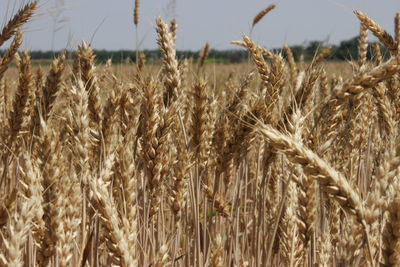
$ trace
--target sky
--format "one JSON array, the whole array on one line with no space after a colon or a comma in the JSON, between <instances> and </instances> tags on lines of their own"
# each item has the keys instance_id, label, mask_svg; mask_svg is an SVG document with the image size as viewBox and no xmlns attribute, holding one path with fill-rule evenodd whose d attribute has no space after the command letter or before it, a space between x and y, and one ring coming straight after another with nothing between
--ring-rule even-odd
<instances>
[{"instance_id":1,"label":"sky","mask_svg":"<svg viewBox=\"0 0 400 267\"><path fill-rule=\"evenodd\" d=\"M268 48L280 48L283 44L294 45L304 45L313 40L323 40L330 44L338 44L359 34L359 23L352 10L360 10L366 13L388 31L392 34L394 27L393 20L396 12L400 11L400 0L279 0L273 1L253 0L140 0L138 33L133 23L134 0L39 0L39 7L34 17L23 29L23 48L31 50L48 50L75 49L83 39L97 49L117 50L122 49L135 50L137 36L140 49L157 49L155 23L156 17L161 16L167 23L175 16L178 24L176 47L180 50L200 50L208 41L211 48L220 50L237 48L229 42L242 39L243 34L248 35L253 18L258 12L273 2L277 6L254 27L252 36L256 43ZM27 0L0 0L0 25L4 26L11 17ZM374 40L371 35L370 40Z\"/></svg>"}]
</instances>

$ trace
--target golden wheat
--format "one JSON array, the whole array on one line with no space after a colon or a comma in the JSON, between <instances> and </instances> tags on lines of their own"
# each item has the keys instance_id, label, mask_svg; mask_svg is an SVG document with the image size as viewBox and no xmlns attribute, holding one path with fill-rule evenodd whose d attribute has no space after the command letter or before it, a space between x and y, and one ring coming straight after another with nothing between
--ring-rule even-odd
<instances>
[{"instance_id":1,"label":"golden wheat","mask_svg":"<svg viewBox=\"0 0 400 267\"><path fill-rule=\"evenodd\" d=\"M331 52L330 47L322 47L311 62L296 62L289 47L284 45L284 54L264 48L244 34L243 41L231 42L249 50L249 62L236 66L217 65L215 74L205 63L210 49L206 42L196 65L192 59L178 59L175 46L177 23L174 18L168 26L160 17L156 21L157 42L162 55L161 64L147 64L145 53L141 53L136 65L126 64L126 71L116 71L110 59L103 68L96 64L93 49L83 41L78 47L71 65L63 51L49 67L33 67L28 51L18 53L22 38L21 26L28 21L36 7L34 0L22 8L3 28L0 35L0 47L9 39L14 38L0 60L0 120L2 124L0 154L0 233L0 266L211 266L400 266L399 208L400 162L399 128L400 108L400 61L399 50L400 14L396 13L394 38L363 12L354 12L361 22L357 59L347 65L353 72L341 77L332 72L324 62ZM382 56L380 44L374 42L372 56L367 58L367 33L371 30L391 53L389 60ZM254 18L253 27L276 5L271 5ZM137 28L139 1L135 1L134 22ZM16 68L10 67L15 58Z\"/></svg>"}]
</instances>

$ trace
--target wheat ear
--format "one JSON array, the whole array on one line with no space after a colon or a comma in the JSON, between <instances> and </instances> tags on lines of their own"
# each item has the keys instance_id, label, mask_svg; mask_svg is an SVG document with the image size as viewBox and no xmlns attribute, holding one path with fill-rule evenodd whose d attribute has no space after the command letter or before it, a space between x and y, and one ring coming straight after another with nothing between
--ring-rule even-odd
<instances>
[{"instance_id":1,"label":"wheat ear","mask_svg":"<svg viewBox=\"0 0 400 267\"><path fill-rule=\"evenodd\" d=\"M211 256L211 266L216 267L220 267L224 266L223 248L223 244L222 237L219 235L221 234L217 234L215 238L213 240L214 245L214 249Z\"/></svg>"},{"instance_id":2,"label":"wheat ear","mask_svg":"<svg viewBox=\"0 0 400 267\"><path fill-rule=\"evenodd\" d=\"M35 209L35 213L33 219L32 217L33 223L32 232L36 243L39 243L41 238L44 236L45 224L43 219L44 211L42 203L43 203L43 189L42 185L43 181L43 177L37 165L32 162L32 157L26 152L22 154L21 161L21 179L20 181L23 194L26 199L33 197L37 197L39 201Z\"/></svg>"},{"instance_id":3,"label":"wheat ear","mask_svg":"<svg viewBox=\"0 0 400 267\"><path fill-rule=\"evenodd\" d=\"M391 77L395 74L400 71L400 56L395 56L388 61L370 70L362 70L352 78L348 80L342 85L335 87L333 91L333 97L340 98L344 98L348 97L352 94L356 94L361 92L366 88L372 88L381 82Z\"/></svg>"},{"instance_id":4,"label":"wheat ear","mask_svg":"<svg viewBox=\"0 0 400 267\"><path fill-rule=\"evenodd\" d=\"M384 247L382 252L385 266L399 266L400 262L400 231L399 227L400 213L400 198L397 192L397 195L388 207L389 216L384 228L383 233L383 241Z\"/></svg>"},{"instance_id":5,"label":"wheat ear","mask_svg":"<svg viewBox=\"0 0 400 267\"><path fill-rule=\"evenodd\" d=\"M382 65L382 56L379 43L378 42L374 42L373 45L373 59L376 66L380 65L381 63Z\"/></svg>"},{"instance_id":6,"label":"wheat ear","mask_svg":"<svg viewBox=\"0 0 400 267\"><path fill-rule=\"evenodd\" d=\"M287 59L289 64L291 83L291 84L293 88L296 84L297 76L297 70L293 54L290 48L285 44L283 47L284 50L287 57Z\"/></svg>"},{"instance_id":7,"label":"wheat ear","mask_svg":"<svg viewBox=\"0 0 400 267\"><path fill-rule=\"evenodd\" d=\"M173 18L170 23L170 29L173 41L175 42L176 41L176 37L178 25L176 21L176 18Z\"/></svg>"},{"instance_id":8,"label":"wheat ear","mask_svg":"<svg viewBox=\"0 0 400 267\"><path fill-rule=\"evenodd\" d=\"M393 55L397 55L398 53L397 45L392 36L378 24L369 17L366 13L359 11L354 11L354 13L364 26L370 30L389 50Z\"/></svg>"},{"instance_id":9,"label":"wheat ear","mask_svg":"<svg viewBox=\"0 0 400 267\"><path fill-rule=\"evenodd\" d=\"M397 12L395 16L394 22L395 34L395 41L398 47L398 50L400 50L400 12Z\"/></svg>"},{"instance_id":10,"label":"wheat ear","mask_svg":"<svg viewBox=\"0 0 400 267\"><path fill-rule=\"evenodd\" d=\"M385 131L387 140L390 140L394 134L395 124L396 126L395 115L396 109L393 109L390 101L387 94L385 94L385 89L384 85L381 83L377 85L373 91L375 97L377 101L379 115L383 124Z\"/></svg>"},{"instance_id":11,"label":"wheat ear","mask_svg":"<svg viewBox=\"0 0 400 267\"><path fill-rule=\"evenodd\" d=\"M288 188L288 197L286 210L284 215L280 224L280 234L281 236L280 241L282 257L283 262L288 266L295 266L301 263L303 256L303 246L302 242L299 238L299 230L297 226L299 225L299 219L297 215L296 211L298 207L297 196L297 189L296 185L293 181L289 181Z\"/></svg>"},{"instance_id":12,"label":"wheat ear","mask_svg":"<svg viewBox=\"0 0 400 267\"><path fill-rule=\"evenodd\" d=\"M118 141L119 121L118 122L120 110L119 104L121 95L122 88L122 84L116 84L112 88L103 110L103 120L101 124L102 126L102 134L104 142L104 147L110 151L115 147Z\"/></svg>"},{"instance_id":13,"label":"wheat ear","mask_svg":"<svg viewBox=\"0 0 400 267\"><path fill-rule=\"evenodd\" d=\"M209 54L209 43L207 42L204 46L200 52L199 69L201 69L202 68Z\"/></svg>"},{"instance_id":14,"label":"wheat ear","mask_svg":"<svg viewBox=\"0 0 400 267\"><path fill-rule=\"evenodd\" d=\"M320 245L318 256L319 263L323 266L326 267L331 266L332 250L333 252L332 242L332 238L330 234L330 229L329 224L325 224L325 229L323 229L321 239L319 243Z\"/></svg>"},{"instance_id":15,"label":"wheat ear","mask_svg":"<svg viewBox=\"0 0 400 267\"><path fill-rule=\"evenodd\" d=\"M274 4L272 4L262 10L254 17L252 25L252 28L267 14L277 6Z\"/></svg>"},{"instance_id":16,"label":"wheat ear","mask_svg":"<svg viewBox=\"0 0 400 267\"><path fill-rule=\"evenodd\" d=\"M335 170L327 163L313 152L302 145L296 142L291 138L266 125L261 125L259 128L260 133L267 138L272 146L286 155L294 163L300 164L306 174L316 178L322 186L322 187L331 197L335 198L344 209L352 214L356 215L359 222L362 224L364 235L368 245L368 249L370 253L370 262L373 263L372 254L368 229L365 220L365 210L359 195L350 185L344 176Z\"/></svg>"},{"instance_id":17,"label":"wheat ear","mask_svg":"<svg viewBox=\"0 0 400 267\"><path fill-rule=\"evenodd\" d=\"M56 255L56 246L58 242L61 228L63 217L65 211L63 203L63 199L60 195L60 190L59 181L63 179L63 173L66 173L66 167L65 158L62 152L61 142L58 141L58 137L54 130L50 129L42 118L40 122L41 129L38 144L38 156L37 161L43 177L42 182L42 186L45 190L43 194L43 211L44 209L43 219L46 227L44 232L40 235L40 248L37 255L37 261L40 266L46 266L52 257Z\"/></svg>"},{"instance_id":18,"label":"wheat ear","mask_svg":"<svg viewBox=\"0 0 400 267\"><path fill-rule=\"evenodd\" d=\"M43 119L48 120L50 113L58 93L61 88L63 78L62 76L65 66L64 61L65 63L65 52L63 52L58 58L53 61L52 66L50 72L47 77L45 85L43 88L43 97L42 101L43 105L42 107L43 113Z\"/></svg>"},{"instance_id":19,"label":"wheat ear","mask_svg":"<svg viewBox=\"0 0 400 267\"><path fill-rule=\"evenodd\" d=\"M248 50L251 56L257 67L257 69L259 73L264 87L267 87L269 79L269 69L258 46L254 44L254 42L248 37L244 35L243 39Z\"/></svg>"},{"instance_id":20,"label":"wheat ear","mask_svg":"<svg viewBox=\"0 0 400 267\"><path fill-rule=\"evenodd\" d=\"M102 103L100 97L100 89L98 83L98 79L96 75L96 68L94 62L95 56L91 47L91 46L86 44L86 42L82 42L82 44L78 48L76 55L76 59L79 63L79 70L78 74L80 73L82 81L85 86L88 93L89 99L89 103L88 108L89 108L92 127L93 127L95 131L97 127L100 127L101 121L103 118L103 110ZM73 73L76 75L78 73Z\"/></svg>"},{"instance_id":21,"label":"wheat ear","mask_svg":"<svg viewBox=\"0 0 400 267\"><path fill-rule=\"evenodd\" d=\"M95 206L100 212L103 223L107 230L106 235L108 247L113 254L113 260L114 264L119 264L124 267L129 266L137 266L137 262L133 255L133 250L132 243L128 240L129 234L125 229L129 229L127 224L129 223L124 215L120 220L117 208L108 188L108 187L112 173L112 169L115 158L114 154L110 154L105 161L105 165L101 171L99 179L89 179L90 188L95 202Z\"/></svg>"},{"instance_id":22,"label":"wheat ear","mask_svg":"<svg viewBox=\"0 0 400 267\"><path fill-rule=\"evenodd\" d=\"M323 49L322 50L315 58L314 57L309 67L308 68L309 70L314 68L326 58L330 55L332 47L328 47Z\"/></svg>"},{"instance_id":23,"label":"wheat ear","mask_svg":"<svg viewBox=\"0 0 400 267\"><path fill-rule=\"evenodd\" d=\"M0 226L3 227L7 223L9 216L9 212L14 210L16 205L17 192L18 192L17 188L15 188L9 193L5 196L1 198L0 215Z\"/></svg>"},{"instance_id":24,"label":"wheat ear","mask_svg":"<svg viewBox=\"0 0 400 267\"><path fill-rule=\"evenodd\" d=\"M177 98L180 93L181 84L180 73L178 67L178 61L176 57L176 53L175 46L171 33L169 32L168 25L159 17L156 22L157 24L157 31L158 37L157 42L163 55L163 65L166 72L166 76L164 80L166 91L164 99L168 106L171 102Z\"/></svg>"},{"instance_id":25,"label":"wheat ear","mask_svg":"<svg viewBox=\"0 0 400 267\"><path fill-rule=\"evenodd\" d=\"M22 157L21 177L20 182L23 191L18 194L14 194L16 208L6 212L11 212L8 218L8 225L7 227L9 238L5 238L4 234L0 235L4 246L0 254L0 262L5 266L23 266L24 245L25 245L31 227L34 231L40 227L41 219L41 215L43 215L43 211L41 203L42 189L40 183L41 178L39 173L36 168L33 167L30 156L25 152ZM39 223L32 228L32 223ZM7 203L3 203L7 206L10 207Z\"/></svg>"},{"instance_id":26,"label":"wheat ear","mask_svg":"<svg viewBox=\"0 0 400 267\"><path fill-rule=\"evenodd\" d=\"M111 58L107 60L102 72L100 76L99 77L99 83L101 83L105 81L107 77L108 76L112 73L111 70L112 64L112 60Z\"/></svg>"},{"instance_id":27,"label":"wheat ear","mask_svg":"<svg viewBox=\"0 0 400 267\"><path fill-rule=\"evenodd\" d=\"M192 140L195 151L196 157L200 165L203 166L205 165L209 156L210 150L210 126L208 125L210 121L209 107L207 103L208 99L206 91L207 89L207 85L205 81L200 79L201 80L197 81L193 88L194 97L194 101L193 128L192 130L193 134Z\"/></svg>"},{"instance_id":28,"label":"wheat ear","mask_svg":"<svg viewBox=\"0 0 400 267\"><path fill-rule=\"evenodd\" d=\"M32 15L36 8L37 2L36 0L32 2L28 4L27 4L14 15L12 19L8 21L7 25L3 28L0 34L0 46L2 46L11 36L15 34L16 30L19 28L30 19Z\"/></svg>"},{"instance_id":29,"label":"wheat ear","mask_svg":"<svg viewBox=\"0 0 400 267\"><path fill-rule=\"evenodd\" d=\"M143 53L141 53L139 57L138 66L138 72L142 72L145 66L146 62L146 55Z\"/></svg>"},{"instance_id":30,"label":"wheat ear","mask_svg":"<svg viewBox=\"0 0 400 267\"><path fill-rule=\"evenodd\" d=\"M10 63L14 57L22 43L22 34L21 30L18 30L16 33L14 38L10 46L5 53L1 59L0 64L0 79L2 79Z\"/></svg>"},{"instance_id":31,"label":"wheat ear","mask_svg":"<svg viewBox=\"0 0 400 267\"><path fill-rule=\"evenodd\" d=\"M70 266L74 253L74 244L76 243L79 232L79 227L81 223L81 213L82 194L79 181L74 171L69 175L63 175L59 181L59 195L56 202L57 202L56 206L60 208L61 212L60 217L62 221L58 224L57 231L58 241L56 245L56 253L58 257L58 266Z\"/></svg>"},{"instance_id":32,"label":"wheat ear","mask_svg":"<svg viewBox=\"0 0 400 267\"><path fill-rule=\"evenodd\" d=\"M160 84L151 80L147 86L146 84L145 93L146 101L145 105L146 113L146 119L145 132L143 138L143 146L145 153L146 162L148 174L148 179L151 195L151 215L154 215L158 211L159 207L162 186L167 174L171 158L168 149L170 142L170 133L174 123L176 113L178 109L178 102L173 102L173 104L166 109L164 108L161 97Z\"/></svg>"},{"instance_id":33,"label":"wheat ear","mask_svg":"<svg viewBox=\"0 0 400 267\"><path fill-rule=\"evenodd\" d=\"M30 131L31 117L33 113L34 97L34 84L31 64L30 63L30 56L26 50L21 57L17 57L17 62L19 70L19 79L18 86L13 103L13 108L9 116L8 125L10 132L9 131L8 147L15 149L15 153L18 154L23 144L23 143L28 144L28 135Z\"/></svg>"},{"instance_id":34,"label":"wheat ear","mask_svg":"<svg viewBox=\"0 0 400 267\"><path fill-rule=\"evenodd\" d=\"M367 54L368 43L367 42L368 33L368 29L364 24L360 24L360 36L358 42L358 64L360 67L365 64L366 64Z\"/></svg>"},{"instance_id":35,"label":"wheat ear","mask_svg":"<svg viewBox=\"0 0 400 267\"><path fill-rule=\"evenodd\" d=\"M269 81L267 85L267 91L265 97L265 105L267 108L265 112L265 121L274 125L278 119L273 117L275 107L278 105L280 93L281 93L281 89L284 83L284 78L283 80L284 72L284 62L282 56L279 54L274 54L272 58L272 63L269 77Z\"/></svg>"},{"instance_id":36,"label":"wheat ear","mask_svg":"<svg viewBox=\"0 0 400 267\"><path fill-rule=\"evenodd\" d=\"M138 208L137 197L138 178L137 163L135 162L133 150L134 146L136 129L138 129L134 127L130 127L126 135L122 139L120 143L117 148L118 157L115 163L115 171L116 175L118 174L122 184L124 194L125 204L124 211L120 214L124 214L129 223L128 224L126 230L128 234L128 239L133 249L134 247L134 242L136 242L137 234L137 212ZM136 256L135 251L133 251L133 256Z\"/></svg>"},{"instance_id":37,"label":"wheat ear","mask_svg":"<svg viewBox=\"0 0 400 267\"><path fill-rule=\"evenodd\" d=\"M181 139L179 145L177 145L177 163L175 167L175 174L173 178L173 184L171 192L170 200L172 203L172 208L174 212L175 222L176 228L177 230L182 222L184 208L186 204L187 188L187 177L190 172L192 164L192 154L188 147ZM183 137L183 134L178 133L178 137ZM177 131L181 132L184 130L176 129ZM182 122L181 125L182 128Z\"/></svg>"},{"instance_id":38,"label":"wheat ear","mask_svg":"<svg viewBox=\"0 0 400 267\"><path fill-rule=\"evenodd\" d=\"M139 21L139 0L135 0L134 13L134 23L137 28Z\"/></svg>"},{"instance_id":39,"label":"wheat ear","mask_svg":"<svg viewBox=\"0 0 400 267\"><path fill-rule=\"evenodd\" d=\"M0 260L3 266L7 266L14 267L23 266L24 260L23 262L24 245L26 241L31 225L32 219L36 210L35 209L39 200L38 200L36 196L32 196L32 197L25 200L18 200L18 207L14 211L9 218L8 231L10 238L6 239L2 234L4 249L0 253Z\"/></svg>"}]
</instances>

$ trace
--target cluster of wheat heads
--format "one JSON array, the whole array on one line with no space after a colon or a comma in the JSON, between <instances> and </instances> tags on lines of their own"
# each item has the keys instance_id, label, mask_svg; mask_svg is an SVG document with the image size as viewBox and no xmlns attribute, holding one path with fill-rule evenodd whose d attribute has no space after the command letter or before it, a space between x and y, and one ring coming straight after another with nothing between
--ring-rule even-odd
<instances>
[{"instance_id":1,"label":"cluster of wheat heads","mask_svg":"<svg viewBox=\"0 0 400 267\"><path fill-rule=\"evenodd\" d=\"M56 58L48 71L32 67L28 52L19 53L22 32L17 29L30 18L36 6L36 0L24 7L9 21L0 34L0 45L14 38L0 61L0 120L1 124L0 201L0 266L356 266L400 266L400 213L399 176L400 154L398 121L400 117L399 79L400 69L400 13L396 17L394 38L362 12L355 13L361 22L358 59L352 63L353 75L347 80L327 74L322 61L330 52L324 48L310 64L296 65L289 47L284 46L282 54L269 51L257 45L247 36L235 43L247 48L254 63L241 73L231 73L222 88L217 88L205 62L209 45L205 46L197 65L187 59L177 60L175 46L176 21L172 30L161 18L157 19L157 41L164 58L158 71L148 71L143 53L130 72L122 78L113 73L110 60L102 71L96 63L93 51L84 41L78 48L70 66L63 53ZM371 60L367 60L367 30L374 33L391 53L389 61L384 60L376 43ZM18 78L6 70L13 59L16 63Z\"/></svg>"}]
</instances>

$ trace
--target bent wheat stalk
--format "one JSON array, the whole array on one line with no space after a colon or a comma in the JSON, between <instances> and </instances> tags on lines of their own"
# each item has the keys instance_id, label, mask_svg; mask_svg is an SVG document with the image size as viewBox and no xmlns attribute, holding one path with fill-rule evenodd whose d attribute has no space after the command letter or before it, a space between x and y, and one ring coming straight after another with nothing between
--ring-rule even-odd
<instances>
[{"instance_id":1,"label":"bent wheat stalk","mask_svg":"<svg viewBox=\"0 0 400 267\"><path fill-rule=\"evenodd\" d=\"M300 165L303 169L305 174L313 177L318 180L325 192L330 196L336 199L343 208L348 212L355 215L360 223L362 224L365 238L366 238L370 254L370 262L373 263L370 246L368 229L365 221L364 208L360 196L351 186L343 175L334 169L325 161L309 149L305 147L288 136L283 134L267 125L259 125L259 132L269 141L270 145L287 156L292 162Z\"/></svg>"}]
</instances>

